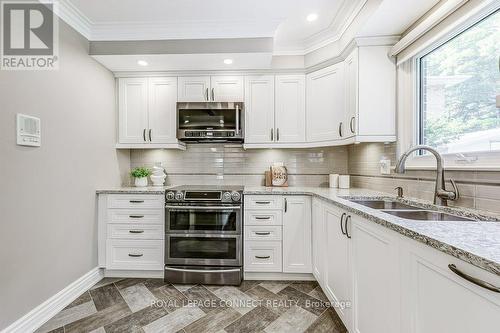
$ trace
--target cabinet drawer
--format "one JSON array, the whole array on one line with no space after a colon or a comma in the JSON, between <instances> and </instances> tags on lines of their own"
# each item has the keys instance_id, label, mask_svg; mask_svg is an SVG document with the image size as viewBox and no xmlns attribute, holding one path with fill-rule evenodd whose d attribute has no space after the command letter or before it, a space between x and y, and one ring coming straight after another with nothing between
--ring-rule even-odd
<instances>
[{"instance_id":1,"label":"cabinet drawer","mask_svg":"<svg viewBox=\"0 0 500 333\"><path fill-rule=\"evenodd\" d=\"M244 256L245 261L244 264L244 272L282 272L282 245L281 241L245 241Z\"/></svg>"},{"instance_id":2,"label":"cabinet drawer","mask_svg":"<svg viewBox=\"0 0 500 333\"><path fill-rule=\"evenodd\" d=\"M136 195L130 194L117 194L115 195L109 195L107 201L107 208L111 208L140 209L164 209L164 199L163 195L148 195L142 194Z\"/></svg>"},{"instance_id":3,"label":"cabinet drawer","mask_svg":"<svg viewBox=\"0 0 500 333\"><path fill-rule=\"evenodd\" d=\"M282 226L247 226L245 229L245 241L256 241L254 240L262 241L260 240L269 241L281 241L282 237Z\"/></svg>"},{"instance_id":4,"label":"cabinet drawer","mask_svg":"<svg viewBox=\"0 0 500 333\"><path fill-rule=\"evenodd\" d=\"M281 210L245 210L244 225L268 226L277 225L282 225L282 216L283 214Z\"/></svg>"},{"instance_id":5,"label":"cabinet drawer","mask_svg":"<svg viewBox=\"0 0 500 333\"><path fill-rule=\"evenodd\" d=\"M164 233L162 224L155 224L151 225L145 224L107 224L107 237L115 239L135 239L142 240L140 239L160 240L164 239Z\"/></svg>"},{"instance_id":6,"label":"cabinet drawer","mask_svg":"<svg viewBox=\"0 0 500 333\"><path fill-rule=\"evenodd\" d=\"M283 205L283 197L280 195L246 195L244 200L245 208L250 209L282 209Z\"/></svg>"},{"instance_id":7,"label":"cabinet drawer","mask_svg":"<svg viewBox=\"0 0 500 333\"><path fill-rule=\"evenodd\" d=\"M163 246L164 242L161 240L126 240L108 239L106 243L106 269L112 269L135 270L163 270L163 256L164 250Z\"/></svg>"},{"instance_id":8,"label":"cabinet drawer","mask_svg":"<svg viewBox=\"0 0 500 333\"><path fill-rule=\"evenodd\" d=\"M107 209L107 223L117 223L146 224L164 224L164 210L160 209L154 210L127 209Z\"/></svg>"}]
</instances>

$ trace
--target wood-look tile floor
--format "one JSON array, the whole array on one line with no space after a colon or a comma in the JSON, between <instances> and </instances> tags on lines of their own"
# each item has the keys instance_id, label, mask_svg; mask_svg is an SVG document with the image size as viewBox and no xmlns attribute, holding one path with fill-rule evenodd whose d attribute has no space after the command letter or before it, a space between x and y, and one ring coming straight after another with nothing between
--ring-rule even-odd
<instances>
[{"instance_id":1,"label":"wood-look tile floor","mask_svg":"<svg viewBox=\"0 0 500 333\"><path fill-rule=\"evenodd\" d=\"M111 279L107 278L102 280L42 326L37 332L93 332L97 333L126 332L177 332L188 333L215 332L219 333L276 332L348 332L334 310L328 307L326 297L317 283L310 281L244 281L239 287L227 286L192 285L172 285L160 279Z\"/></svg>"}]
</instances>

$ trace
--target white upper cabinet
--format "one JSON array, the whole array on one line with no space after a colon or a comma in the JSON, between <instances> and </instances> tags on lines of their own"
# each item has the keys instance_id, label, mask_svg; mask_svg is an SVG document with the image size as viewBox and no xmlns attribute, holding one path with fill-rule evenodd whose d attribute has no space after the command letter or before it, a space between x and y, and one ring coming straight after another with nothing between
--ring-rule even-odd
<instances>
[{"instance_id":1,"label":"white upper cabinet","mask_svg":"<svg viewBox=\"0 0 500 333\"><path fill-rule=\"evenodd\" d=\"M333 141L342 138L346 130L345 117L345 95L344 66L342 62L314 72L307 75L307 131L307 142Z\"/></svg>"},{"instance_id":2,"label":"white upper cabinet","mask_svg":"<svg viewBox=\"0 0 500 333\"><path fill-rule=\"evenodd\" d=\"M149 78L149 122L148 140L149 138L151 143L169 143L176 142L176 113L177 91L177 79L174 77L169 77L165 78Z\"/></svg>"},{"instance_id":3,"label":"white upper cabinet","mask_svg":"<svg viewBox=\"0 0 500 333\"><path fill-rule=\"evenodd\" d=\"M139 143L146 143L146 132L148 128L148 78L124 78L119 80L118 85L119 93L119 142L132 144Z\"/></svg>"},{"instance_id":4,"label":"white upper cabinet","mask_svg":"<svg viewBox=\"0 0 500 333\"><path fill-rule=\"evenodd\" d=\"M275 109L276 131L276 142L295 143L305 142L306 105L305 104L305 75L278 75L275 80Z\"/></svg>"},{"instance_id":5,"label":"white upper cabinet","mask_svg":"<svg viewBox=\"0 0 500 333\"><path fill-rule=\"evenodd\" d=\"M274 75L264 75L262 76L249 76L245 77L245 143L270 143L274 142L274 109L275 105L274 82Z\"/></svg>"},{"instance_id":6,"label":"white upper cabinet","mask_svg":"<svg viewBox=\"0 0 500 333\"><path fill-rule=\"evenodd\" d=\"M118 79L119 138L117 148L184 148L179 146L176 137L176 127L177 77L153 77L151 78L122 78Z\"/></svg>"},{"instance_id":7,"label":"white upper cabinet","mask_svg":"<svg viewBox=\"0 0 500 333\"><path fill-rule=\"evenodd\" d=\"M391 46L365 46L357 48L357 58L354 54L354 63L358 62L357 71L357 90L354 92L357 94L356 141L365 142L372 142L395 141L396 137L396 68L394 59L388 56ZM349 112L354 114L354 102L352 108Z\"/></svg>"},{"instance_id":8,"label":"white upper cabinet","mask_svg":"<svg viewBox=\"0 0 500 333\"><path fill-rule=\"evenodd\" d=\"M242 102L244 99L244 80L243 76L202 76L196 77L178 77L178 98L179 102Z\"/></svg>"},{"instance_id":9,"label":"white upper cabinet","mask_svg":"<svg viewBox=\"0 0 500 333\"><path fill-rule=\"evenodd\" d=\"M211 76L211 84L210 95L211 101L220 102L244 102L244 77L240 76Z\"/></svg>"},{"instance_id":10,"label":"white upper cabinet","mask_svg":"<svg viewBox=\"0 0 500 333\"><path fill-rule=\"evenodd\" d=\"M205 102L210 101L210 76L202 76L196 77L178 77L178 102Z\"/></svg>"},{"instance_id":11,"label":"white upper cabinet","mask_svg":"<svg viewBox=\"0 0 500 333\"><path fill-rule=\"evenodd\" d=\"M358 98L357 88L358 84L358 53L356 48L346 59L344 62L345 66L345 82L346 104L345 121L346 125L345 136L350 138L356 134L357 122Z\"/></svg>"},{"instance_id":12,"label":"white upper cabinet","mask_svg":"<svg viewBox=\"0 0 500 333\"><path fill-rule=\"evenodd\" d=\"M312 273L311 232L311 198L307 196L284 196L284 203L283 226L283 272L288 273Z\"/></svg>"}]
</instances>

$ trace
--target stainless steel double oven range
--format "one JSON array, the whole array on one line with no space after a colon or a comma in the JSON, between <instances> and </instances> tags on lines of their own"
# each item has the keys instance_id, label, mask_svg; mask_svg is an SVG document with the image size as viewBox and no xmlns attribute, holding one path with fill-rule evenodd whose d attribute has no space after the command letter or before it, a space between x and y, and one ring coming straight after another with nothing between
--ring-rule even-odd
<instances>
[{"instance_id":1,"label":"stainless steel double oven range","mask_svg":"<svg viewBox=\"0 0 500 333\"><path fill-rule=\"evenodd\" d=\"M165 238L165 281L173 283L192 283L237 285L241 283L243 274L242 269L242 237L243 187L187 186L180 186L166 191Z\"/></svg>"}]
</instances>

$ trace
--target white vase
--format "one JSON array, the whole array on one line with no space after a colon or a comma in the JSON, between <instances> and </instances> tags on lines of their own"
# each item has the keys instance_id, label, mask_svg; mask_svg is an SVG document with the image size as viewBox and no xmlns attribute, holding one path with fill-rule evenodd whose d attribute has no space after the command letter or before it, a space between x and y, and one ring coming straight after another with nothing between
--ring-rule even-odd
<instances>
[{"instance_id":1,"label":"white vase","mask_svg":"<svg viewBox=\"0 0 500 333\"><path fill-rule=\"evenodd\" d=\"M148 183L148 181L147 177L143 177L139 178L135 178L135 186L138 187L147 187Z\"/></svg>"}]
</instances>

